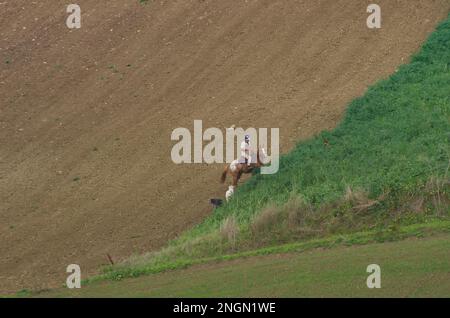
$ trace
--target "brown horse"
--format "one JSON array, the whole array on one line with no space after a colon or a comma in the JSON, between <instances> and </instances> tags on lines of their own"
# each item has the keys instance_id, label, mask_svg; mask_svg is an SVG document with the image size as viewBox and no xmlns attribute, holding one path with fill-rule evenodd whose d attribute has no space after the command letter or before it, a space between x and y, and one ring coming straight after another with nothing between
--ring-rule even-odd
<instances>
[{"instance_id":1,"label":"brown horse","mask_svg":"<svg viewBox=\"0 0 450 318\"><path fill-rule=\"evenodd\" d=\"M263 156L266 156L264 148L261 148L257 153L257 158L256 163L251 162L249 166L247 163L241 163L237 160L235 160L231 163L225 167L220 179L221 183L224 183L228 174L232 177L233 180L232 185L234 188L237 187L238 182L244 173L245 174L252 173L255 169L264 166L260 156L260 152L262 152Z\"/></svg>"}]
</instances>

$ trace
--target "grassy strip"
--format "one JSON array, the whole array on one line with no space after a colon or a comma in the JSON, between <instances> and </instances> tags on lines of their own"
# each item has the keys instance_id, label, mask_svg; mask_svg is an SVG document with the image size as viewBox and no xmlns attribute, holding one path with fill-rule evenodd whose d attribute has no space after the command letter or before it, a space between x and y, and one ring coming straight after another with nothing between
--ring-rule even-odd
<instances>
[{"instance_id":1,"label":"grassy strip","mask_svg":"<svg viewBox=\"0 0 450 318\"><path fill-rule=\"evenodd\" d=\"M194 259L181 259L174 261L146 266L131 267L115 269L101 275L90 278L83 281L83 285L105 280L118 280L163 272L172 270L183 269L194 265L231 260L255 256L296 252L302 252L317 248L330 248L338 246L363 245L373 243L387 242L400 240L411 237L423 237L432 235L438 233L450 233L450 221L443 221L438 220L423 224L418 224L401 227L395 230L389 229L382 231L374 231L362 232L346 235L338 235L321 239L316 239L305 242L299 242L263 248L251 251L240 252L233 254Z\"/></svg>"},{"instance_id":2,"label":"grassy strip","mask_svg":"<svg viewBox=\"0 0 450 318\"><path fill-rule=\"evenodd\" d=\"M248 297L252 298L265 297L447 297L450 293L450 284L448 284L448 270L450 266L450 232L419 239L415 238L380 244L374 243L349 247L321 248L308 251L304 253L275 254L237 259L231 262L215 263L196 266L188 270L182 270L146 276L114 282L110 281L89 285L77 290L59 289L35 294L36 297L110 297L208 297ZM366 285L368 264L378 264L381 268L381 289L369 289Z\"/></svg>"}]
</instances>

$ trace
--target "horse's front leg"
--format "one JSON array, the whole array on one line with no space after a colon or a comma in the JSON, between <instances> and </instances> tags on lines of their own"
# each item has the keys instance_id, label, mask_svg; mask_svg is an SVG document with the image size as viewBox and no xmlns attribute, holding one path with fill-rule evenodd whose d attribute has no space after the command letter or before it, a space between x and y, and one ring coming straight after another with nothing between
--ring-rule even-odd
<instances>
[{"instance_id":1,"label":"horse's front leg","mask_svg":"<svg viewBox=\"0 0 450 318\"><path fill-rule=\"evenodd\" d=\"M241 170L240 172L238 172L237 176L236 185L237 187L237 184L242 176L243 172Z\"/></svg>"},{"instance_id":2,"label":"horse's front leg","mask_svg":"<svg viewBox=\"0 0 450 318\"><path fill-rule=\"evenodd\" d=\"M233 181L232 185L235 187L237 187L239 181L242 175L242 173L240 172L233 174Z\"/></svg>"}]
</instances>

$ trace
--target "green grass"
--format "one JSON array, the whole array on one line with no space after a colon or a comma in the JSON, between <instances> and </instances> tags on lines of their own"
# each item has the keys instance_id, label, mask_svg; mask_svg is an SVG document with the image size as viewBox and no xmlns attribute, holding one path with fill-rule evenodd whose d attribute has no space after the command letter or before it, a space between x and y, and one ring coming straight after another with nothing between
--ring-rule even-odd
<instances>
[{"instance_id":1,"label":"green grass","mask_svg":"<svg viewBox=\"0 0 450 318\"><path fill-rule=\"evenodd\" d=\"M152 257L150 261L146 259L141 260L141 255L137 261L133 261L113 267L107 268L103 274L89 278L83 281L83 286L92 283L104 280L121 280L126 278L159 273L166 271L182 269L195 265L204 264L214 262L231 260L248 257L281 253L297 252L301 252L319 248L330 248L338 246L364 245L373 243L390 242L412 237L418 238L431 236L437 233L450 233L450 221L437 220L428 223L403 226L396 228L391 227L384 230L374 230L370 231L336 235L303 241L263 247L258 249L246 250L229 254L219 254L212 256L203 257L199 256L191 256L187 254L174 257L169 253L168 256L162 253Z\"/></svg>"},{"instance_id":2,"label":"green grass","mask_svg":"<svg viewBox=\"0 0 450 318\"><path fill-rule=\"evenodd\" d=\"M39 297L219 297L435 297L450 297L450 233L419 239L410 239L398 242L346 247L342 246L331 249L316 249L300 253L276 254L237 259L233 261L196 266L189 269L163 273L115 282L102 282L85 286L78 290L60 289L33 295ZM366 271L368 264L378 264L381 268L381 289L368 289L366 285L368 275Z\"/></svg>"}]
</instances>

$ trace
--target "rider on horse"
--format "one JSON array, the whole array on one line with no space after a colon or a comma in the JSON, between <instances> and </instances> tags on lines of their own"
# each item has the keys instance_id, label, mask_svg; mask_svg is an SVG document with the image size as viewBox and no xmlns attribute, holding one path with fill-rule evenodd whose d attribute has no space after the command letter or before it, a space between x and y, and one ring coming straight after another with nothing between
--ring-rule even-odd
<instances>
[{"instance_id":1,"label":"rider on horse","mask_svg":"<svg viewBox=\"0 0 450 318\"><path fill-rule=\"evenodd\" d=\"M245 174L252 173L254 169L262 167L264 164L261 158L265 158L266 154L264 148L261 147L256 153L252 153L250 142L250 136L246 134L244 140L241 144L240 151L241 149L241 157L238 159L226 165L222 173L220 180L221 183L224 183L228 174L233 178L232 185L230 185L226 195L227 202L231 197L235 190L242 175Z\"/></svg>"}]
</instances>

